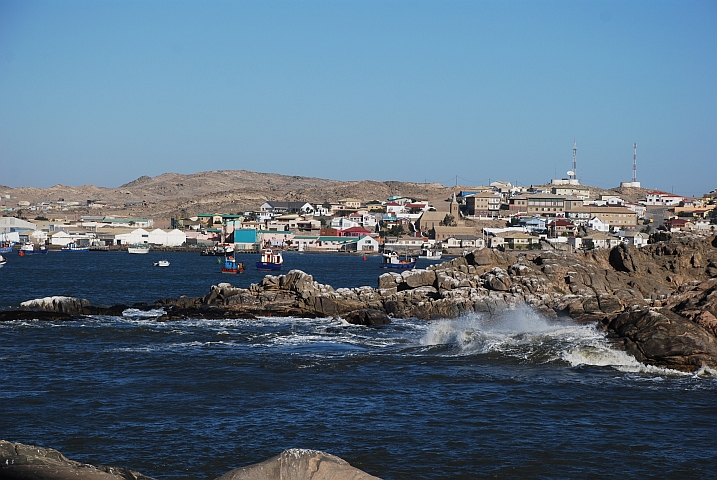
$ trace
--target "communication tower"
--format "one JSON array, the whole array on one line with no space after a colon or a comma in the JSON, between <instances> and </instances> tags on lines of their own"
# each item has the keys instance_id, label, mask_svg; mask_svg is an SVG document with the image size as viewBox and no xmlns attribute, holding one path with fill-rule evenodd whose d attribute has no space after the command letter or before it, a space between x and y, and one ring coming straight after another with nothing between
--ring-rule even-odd
<instances>
[{"instance_id":1,"label":"communication tower","mask_svg":"<svg viewBox=\"0 0 717 480\"><path fill-rule=\"evenodd\" d=\"M632 171L633 169L632 182L621 182L620 187L640 188L641 184L636 179L636 142L633 145L633 166Z\"/></svg>"},{"instance_id":2,"label":"communication tower","mask_svg":"<svg viewBox=\"0 0 717 480\"><path fill-rule=\"evenodd\" d=\"M576 142L574 138L573 157L573 163L572 170L573 171L569 172L571 181L572 180L576 180L577 176L576 160L577 149L576 144Z\"/></svg>"}]
</instances>

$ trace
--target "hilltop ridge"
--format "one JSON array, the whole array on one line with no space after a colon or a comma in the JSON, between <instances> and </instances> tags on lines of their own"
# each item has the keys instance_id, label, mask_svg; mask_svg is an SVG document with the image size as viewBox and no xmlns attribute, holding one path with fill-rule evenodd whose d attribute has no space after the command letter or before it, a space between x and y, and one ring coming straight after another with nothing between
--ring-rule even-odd
<instances>
[{"instance_id":1,"label":"hilltop ridge","mask_svg":"<svg viewBox=\"0 0 717 480\"><path fill-rule=\"evenodd\" d=\"M296 176L240 170L214 170L188 174L166 173L153 177L145 175L117 187L99 187L94 185L70 186L60 184L47 188L26 187L12 188L4 186L0 187L0 193L11 198L3 198L4 205L15 207L23 201L33 204L44 202L76 202L80 205L73 210L72 214L104 214L167 218L178 216L191 216L199 213L216 212L235 213L258 209L265 201L306 201L314 203L335 202L345 198L352 198L365 202L376 200L382 201L394 194L429 201L439 210L444 210L446 200L454 190L470 190L473 186L460 186L450 187L437 183L418 183L393 180L381 181L373 180L341 181L314 177ZM604 189L585 185L590 189L593 198L603 194L619 195L626 200L634 202L644 197L649 190L644 188L624 188ZM91 209L87 203L95 203Z\"/></svg>"}]
</instances>

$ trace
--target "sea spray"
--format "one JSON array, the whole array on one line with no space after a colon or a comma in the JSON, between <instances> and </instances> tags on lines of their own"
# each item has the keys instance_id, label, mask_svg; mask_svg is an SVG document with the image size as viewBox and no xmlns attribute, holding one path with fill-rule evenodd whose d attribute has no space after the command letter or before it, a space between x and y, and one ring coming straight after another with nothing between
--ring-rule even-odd
<instances>
[{"instance_id":1,"label":"sea spray","mask_svg":"<svg viewBox=\"0 0 717 480\"><path fill-rule=\"evenodd\" d=\"M644 365L627 353L616 348L594 324L577 324L569 319L547 319L527 307L521 307L496 315L487 315L472 313L453 320L440 320L430 325L420 340L420 344L426 346L449 346L451 355L478 355L494 353L529 363L566 363L572 367L583 366L610 367L622 372L662 374L680 374L670 370Z\"/></svg>"}]
</instances>

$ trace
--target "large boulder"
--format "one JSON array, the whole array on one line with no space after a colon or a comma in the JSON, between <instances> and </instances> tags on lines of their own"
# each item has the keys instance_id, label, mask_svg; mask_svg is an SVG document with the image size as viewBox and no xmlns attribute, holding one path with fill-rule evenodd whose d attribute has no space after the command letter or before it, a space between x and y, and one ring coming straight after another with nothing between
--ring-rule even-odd
<instances>
[{"instance_id":1,"label":"large boulder","mask_svg":"<svg viewBox=\"0 0 717 480\"><path fill-rule=\"evenodd\" d=\"M43 448L0 440L0 478L8 480L152 480L151 478L129 469L104 466L94 466L69 460L56 450Z\"/></svg>"},{"instance_id":2,"label":"large boulder","mask_svg":"<svg viewBox=\"0 0 717 480\"><path fill-rule=\"evenodd\" d=\"M373 309L360 309L344 315L344 318L348 323L356 325L373 326L390 324L391 321L387 314L382 311Z\"/></svg>"},{"instance_id":3,"label":"large boulder","mask_svg":"<svg viewBox=\"0 0 717 480\"><path fill-rule=\"evenodd\" d=\"M80 315L85 313L91 306L90 302L85 299L79 299L74 297L60 296L51 296L27 301L20 304L22 309L64 313L72 315Z\"/></svg>"},{"instance_id":4,"label":"large boulder","mask_svg":"<svg viewBox=\"0 0 717 480\"><path fill-rule=\"evenodd\" d=\"M704 328L686 318L667 310L658 312L650 309L636 309L619 315L608 324L608 329L624 339L626 350L641 362L663 367L687 371L695 371L704 366L717 367L717 338Z\"/></svg>"},{"instance_id":5,"label":"large boulder","mask_svg":"<svg viewBox=\"0 0 717 480\"><path fill-rule=\"evenodd\" d=\"M260 463L235 469L221 476L216 480L377 480L378 478L353 467L343 459L320 451L299 449L289 449L274 457Z\"/></svg>"}]
</instances>

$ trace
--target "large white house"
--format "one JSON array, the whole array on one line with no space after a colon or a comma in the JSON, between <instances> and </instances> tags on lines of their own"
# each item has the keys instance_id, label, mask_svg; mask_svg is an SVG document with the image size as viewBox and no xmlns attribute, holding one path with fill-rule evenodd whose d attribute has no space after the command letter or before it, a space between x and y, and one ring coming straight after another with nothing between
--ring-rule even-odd
<instances>
[{"instance_id":1,"label":"large white house","mask_svg":"<svg viewBox=\"0 0 717 480\"><path fill-rule=\"evenodd\" d=\"M651 206L672 206L677 205L684 200L684 197L661 191L651 191L646 194L646 200L645 204Z\"/></svg>"}]
</instances>

